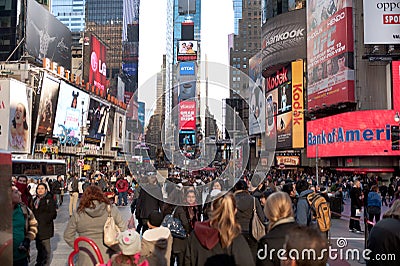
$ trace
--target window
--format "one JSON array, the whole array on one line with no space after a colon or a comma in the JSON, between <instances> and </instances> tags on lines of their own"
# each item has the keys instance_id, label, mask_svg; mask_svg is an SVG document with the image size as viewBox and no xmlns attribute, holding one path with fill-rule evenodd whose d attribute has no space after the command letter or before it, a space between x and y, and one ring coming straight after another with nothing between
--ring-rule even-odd
<instances>
[{"instance_id":1,"label":"window","mask_svg":"<svg viewBox=\"0 0 400 266\"><path fill-rule=\"evenodd\" d=\"M247 65L245 64L243 64L243 68L246 69L247 67Z\"/></svg>"}]
</instances>

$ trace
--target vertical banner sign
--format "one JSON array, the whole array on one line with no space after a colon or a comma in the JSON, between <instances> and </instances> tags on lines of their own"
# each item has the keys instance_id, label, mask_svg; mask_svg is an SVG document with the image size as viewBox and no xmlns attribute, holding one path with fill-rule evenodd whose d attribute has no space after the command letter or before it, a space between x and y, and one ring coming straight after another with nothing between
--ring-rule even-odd
<instances>
[{"instance_id":1,"label":"vertical banner sign","mask_svg":"<svg viewBox=\"0 0 400 266\"><path fill-rule=\"evenodd\" d=\"M397 111L400 110L400 61L392 61L392 70L393 94L392 92L393 98L393 109Z\"/></svg>"},{"instance_id":2,"label":"vertical banner sign","mask_svg":"<svg viewBox=\"0 0 400 266\"><path fill-rule=\"evenodd\" d=\"M303 60L299 60L292 63L292 108L293 112L292 127L292 140L293 148L304 148L304 111L303 113L304 105L304 96L303 92L304 86L303 82L304 78L303 71Z\"/></svg>"},{"instance_id":3,"label":"vertical banner sign","mask_svg":"<svg viewBox=\"0 0 400 266\"><path fill-rule=\"evenodd\" d=\"M91 49L90 62L89 79L89 83L100 89L100 91L105 91L107 85L106 72L107 74L106 67L106 57L107 49L105 45L103 44L92 34L91 37Z\"/></svg>"},{"instance_id":4,"label":"vertical banner sign","mask_svg":"<svg viewBox=\"0 0 400 266\"><path fill-rule=\"evenodd\" d=\"M180 111L179 120L179 129L192 129L192 130L196 129L196 102L194 101L182 101L184 102L179 103L179 113Z\"/></svg>"}]
</instances>

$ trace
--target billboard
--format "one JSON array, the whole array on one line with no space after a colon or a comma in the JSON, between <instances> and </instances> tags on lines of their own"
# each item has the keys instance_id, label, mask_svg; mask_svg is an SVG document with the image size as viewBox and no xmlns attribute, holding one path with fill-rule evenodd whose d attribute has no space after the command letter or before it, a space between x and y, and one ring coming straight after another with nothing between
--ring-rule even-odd
<instances>
[{"instance_id":1,"label":"billboard","mask_svg":"<svg viewBox=\"0 0 400 266\"><path fill-rule=\"evenodd\" d=\"M50 76L45 74L42 82L39 109L37 134L47 135L47 134L51 135L53 131L55 114L56 110L58 95L59 91L60 81Z\"/></svg>"},{"instance_id":2,"label":"billboard","mask_svg":"<svg viewBox=\"0 0 400 266\"><path fill-rule=\"evenodd\" d=\"M194 76L195 74L195 62L180 62L179 65L179 73L181 76L185 75L189 75Z\"/></svg>"},{"instance_id":3,"label":"billboard","mask_svg":"<svg viewBox=\"0 0 400 266\"><path fill-rule=\"evenodd\" d=\"M107 88L107 76L106 57L107 49L105 45L98 40L94 34L91 34L91 38L90 45L91 45L90 52L90 61L89 78L88 82L92 85L99 88L100 90L105 92Z\"/></svg>"},{"instance_id":4,"label":"billboard","mask_svg":"<svg viewBox=\"0 0 400 266\"><path fill-rule=\"evenodd\" d=\"M195 14L196 12L196 0L178 0L178 9L179 15Z\"/></svg>"},{"instance_id":5,"label":"billboard","mask_svg":"<svg viewBox=\"0 0 400 266\"><path fill-rule=\"evenodd\" d=\"M145 102L138 102L138 119L141 126L141 133L144 133L145 123Z\"/></svg>"},{"instance_id":6,"label":"billboard","mask_svg":"<svg viewBox=\"0 0 400 266\"><path fill-rule=\"evenodd\" d=\"M8 141L9 143L8 137L9 133L7 129L11 128L10 127L9 119L10 117L10 93L11 81L6 79L2 80L0 78L0 150L8 150Z\"/></svg>"},{"instance_id":7,"label":"billboard","mask_svg":"<svg viewBox=\"0 0 400 266\"><path fill-rule=\"evenodd\" d=\"M262 65L262 69L266 69L272 66L286 63L291 61L295 58L306 58L306 12L304 9L299 9L286 14L276 16L269 19L267 21L262 27L262 52L263 56Z\"/></svg>"},{"instance_id":8,"label":"billboard","mask_svg":"<svg viewBox=\"0 0 400 266\"><path fill-rule=\"evenodd\" d=\"M70 85L63 81L62 81L60 85L59 98L57 106L57 111L54 124L53 137L58 137L69 136L78 139L78 142L82 141L81 136L81 126L86 126L87 114L88 107L89 103L89 94L86 93L75 87ZM83 116L81 115L83 110Z\"/></svg>"},{"instance_id":9,"label":"billboard","mask_svg":"<svg viewBox=\"0 0 400 266\"><path fill-rule=\"evenodd\" d=\"M195 130L196 128L196 102L194 101L184 101L179 103L179 128L180 130L184 129L188 129Z\"/></svg>"},{"instance_id":10,"label":"billboard","mask_svg":"<svg viewBox=\"0 0 400 266\"><path fill-rule=\"evenodd\" d=\"M87 118L90 123L88 129L88 136L85 137L85 142L94 143L99 143L103 140L106 134L108 125L108 121L110 109L110 105L103 102L94 98L90 98L88 118Z\"/></svg>"},{"instance_id":11,"label":"billboard","mask_svg":"<svg viewBox=\"0 0 400 266\"><path fill-rule=\"evenodd\" d=\"M194 40L191 40L187 41L178 41L178 46L177 61L193 61L197 60L198 42Z\"/></svg>"},{"instance_id":12,"label":"billboard","mask_svg":"<svg viewBox=\"0 0 400 266\"><path fill-rule=\"evenodd\" d=\"M183 82L179 84L179 97L180 101L191 99L195 97L196 89L196 82L195 80L193 81Z\"/></svg>"},{"instance_id":13,"label":"billboard","mask_svg":"<svg viewBox=\"0 0 400 266\"><path fill-rule=\"evenodd\" d=\"M329 0L308 0L307 4L307 57L308 83L307 87L308 95L308 109L312 108L326 106L343 102L354 102L354 73L353 52L354 46L352 22L352 1L341 0L336 2Z\"/></svg>"},{"instance_id":14,"label":"billboard","mask_svg":"<svg viewBox=\"0 0 400 266\"><path fill-rule=\"evenodd\" d=\"M393 98L393 109L396 110L400 110L400 61L392 61L392 75L393 91L392 96L393 94L392 100Z\"/></svg>"},{"instance_id":15,"label":"billboard","mask_svg":"<svg viewBox=\"0 0 400 266\"><path fill-rule=\"evenodd\" d=\"M195 145L196 143L196 134L194 130L180 130L179 133L179 142L180 146L185 145Z\"/></svg>"},{"instance_id":16,"label":"billboard","mask_svg":"<svg viewBox=\"0 0 400 266\"><path fill-rule=\"evenodd\" d=\"M398 143L399 137L398 123L393 122L396 111L392 110L371 110L369 111L359 111L344 113L307 122L307 157L311 158L315 157L317 148L319 157L348 156L399 156L400 152Z\"/></svg>"},{"instance_id":17,"label":"billboard","mask_svg":"<svg viewBox=\"0 0 400 266\"><path fill-rule=\"evenodd\" d=\"M250 92L249 119L249 131L250 135L257 134L265 132L265 103L264 86L265 80L262 75L261 63L262 61L262 55L260 51L257 54L249 59L249 84Z\"/></svg>"},{"instance_id":18,"label":"billboard","mask_svg":"<svg viewBox=\"0 0 400 266\"><path fill-rule=\"evenodd\" d=\"M110 145L114 148L122 148L124 147L125 137L125 126L126 122L125 115L116 111L114 115L113 127L112 136L112 145Z\"/></svg>"},{"instance_id":19,"label":"billboard","mask_svg":"<svg viewBox=\"0 0 400 266\"><path fill-rule=\"evenodd\" d=\"M299 60L292 63L292 83L291 92L293 116L292 119L292 143L293 148L304 148L304 87L304 64L303 60Z\"/></svg>"},{"instance_id":20,"label":"billboard","mask_svg":"<svg viewBox=\"0 0 400 266\"><path fill-rule=\"evenodd\" d=\"M276 160L276 165L278 166L282 165L289 166L300 166L300 156L289 156L277 155L275 156Z\"/></svg>"},{"instance_id":21,"label":"billboard","mask_svg":"<svg viewBox=\"0 0 400 266\"><path fill-rule=\"evenodd\" d=\"M277 131L276 129L277 135L276 148L280 149L285 148L292 148L292 112L288 112L281 114L277 115Z\"/></svg>"},{"instance_id":22,"label":"billboard","mask_svg":"<svg viewBox=\"0 0 400 266\"><path fill-rule=\"evenodd\" d=\"M275 89L273 90L265 93L266 101L266 107L265 105L266 113L266 138L267 142L274 143L275 143L276 135L276 117L278 109L278 91L279 90Z\"/></svg>"},{"instance_id":23,"label":"billboard","mask_svg":"<svg viewBox=\"0 0 400 266\"><path fill-rule=\"evenodd\" d=\"M125 73L130 76L134 76L138 75L138 63L137 61L135 62L123 62L122 64L122 68L124 72Z\"/></svg>"},{"instance_id":24,"label":"billboard","mask_svg":"<svg viewBox=\"0 0 400 266\"><path fill-rule=\"evenodd\" d=\"M34 57L39 59L48 58L52 61L57 63L67 69L71 69L71 32L68 28L41 5L34 0L27 0L26 23L26 27L25 50Z\"/></svg>"},{"instance_id":25,"label":"billboard","mask_svg":"<svg viewBox=\"0 0 400 266\"><path fill-rule=\"evenodd\" d=\"M26 85L22 83L13 80L9 80L10 111L9 116L6 117L9 121L8 140L8 151L19 153L29 153L31 140L30 141L31 133L31 111L29 107L27 91ZM7 127L2 130L6 131Z\"/></svg>"},{"instance_id":26,"label":"billboard","mask_svg":"<svg viewBox=\"0 0 400 266\"><path fill-rule=\"evenodd\" d=\"M400 22L400 4L398 0L388 0L384 2L379 0L363 0L364 22L364 44L400 44L400 30L399 26Z\"/></svg>"}]
</instances>

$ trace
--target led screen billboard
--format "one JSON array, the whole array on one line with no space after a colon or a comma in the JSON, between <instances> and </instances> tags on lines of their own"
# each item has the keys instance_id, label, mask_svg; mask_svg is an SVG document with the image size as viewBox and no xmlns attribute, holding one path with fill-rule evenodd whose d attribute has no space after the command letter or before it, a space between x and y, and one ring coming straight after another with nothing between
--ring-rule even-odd
<instances>
[{"instance_id":1,"label":"led screen billboard","mask_svg":"<svg viewBox=\"0 0 400 266\"><path fill-rule=\"evenodd\" d=\"M184 82L180 83L179 88L179 100L182 101L194 98L195 97L196 89L196 81L191 81L187 82Z\"/></svg>"},{"instance_id":2,"label":"led screen billboard","mask_svg":"<svg viewBox=\"0 0 400 266\"><path fill-rule=\"evenodd\" d=\"M195 130L196 126L196 102L194 101L184 101L179 103L179 128L180 130L184 129L188 129Z\"/></svg>"},{"instance_id":3,"label":"led screen billboard","mask_svg":"<svg viewBox=\"0 0 400 266\"><path fill-rule=\"evenodd\" d=\"M71 69L71 32L68 28L41 5L34 0L27 0L26 21L26 27L25 48L28 54L41 60L44 58L48 58L54 62L55 62L67 69Z\"/></svg>"},{"instance_id":4,"label":"led screen billboard","mask_svg":"<svg viewBox=\"0 0 400 266\"><path fill-rule=\"evenodd\" d=\"M265 80L262 75L261 65L262 59L262 55L260 51L257 54L249 59L249 86L250 92L249 119L249 131L250 135L257 134L265 132L265 103L264 86Z\"/></svg>"},{"instance_id":5,"label":"led screen billboard","mask_svg":"<svg viewBox=\"0 0 400 266\"><path fill-rule=\"evenodd\" d=\"M311 158L315 158L317 146L318 147L318 157L349 156L399 156L400 152L398 142L399 137L398 124L394 122L395 110L372 110L370 111L359 111L344 113L307 122L307 157Z\"/></svg>"},{"instance_id":6,"label":"led screen billboard","mask_svg":"<svg viewBox=\"0 0 400 266\"><path fill-rule=\"evenodd\" d=\"M41 94L40 99L38 120L38 124L37 133L43 135L52 134L54 125L54 121L55 115L60 84L60 80L54 78L48 75L44 75L40 92Z\"/></svg>"},{"instance_id":7,"label":"led screen billboard","mask_svg":"<svg viewBox=\"0 0 400 266\"><path fill-rule=\"evenodd\" d=\"M140 130L141 128L141 133L144 133L145 125L145 102L138 102L138 119L141 127Z\"/></svg>"},{"instance_id":8,"label":"led screen billboard","mask_svg":"<svg viewBox=\"0 0 400 266\"><path fill-rule=\"evenodd\" d=\"M196 134L194 130L182 130L180 131L179 132L179 142L180 146L185 145L195 145L196 143Z\"/></svg>"},{"instance_id":9,"label":"led screen billboard","mask_svg":"<svg viewBox=\"0 0 400 266\"><path fill-rule=\"evenodd\" d=\"M105 137L107 131L109 114L110 110L110 105L103 102L94 98L90 98L89 112L87 118L89 122L88 131L89 135L85 137L85 142L96 143L100 143L103 137Z\"/></svg>"},{"instance_id":10,"label":"led screen billboard","mask_svg":"<svg viewBox=\"0 0 400 266\"><path fill-rule=\"evenodd\" d=\"M308 94L308 109L313 108L327 106L343 102L354 102L354 73L353 52L354 46L352 20L352 2L343 0L338 1L324 0L307 0L307 54L308 84L307 88Z\"/></svg>"},{"instance_id":11,"label":"led screen billboard","mask_svg":"<svg viewBox=\"0 0 400 266\"><path fill-rule=\"evenodd\" d=\"M266 113L266 134L267 146L269 142L274 144L276 140L276 117L278 109L278 91L279 90L275 89L268 92L266 92L266 107L265 105Z\"/></svg>"},{"instance_id":12,"label":"led screen billboard","mask_svg":"<svg viewBox=\"0 0 400 266\"><path fill-rule=\"evenodd\" d=\"M99 41L94 34L91 34L90 40L90 60L89 79L89 83L100 89L100 91L105 91L107 88L107 72L106 59L107 49L105 45Z\"/></svg>"},{"instance_id":13,"label":"led screen billboard","mask_svg":"<svg viewBox=\"0 0 400 266\"><path fill-rule=\"evenodd\" d=\"M385 1L377 0L363 0L363 8L364 14L363 18L364 24L364 44L400 44L400 2L397 0L389 0Z\"/></svg>"},{"instance_id":14,"label":"led screen billboard","mask_svg":"<svg viewBox=\"0 0 400 266\"><path fill-rule=\"evenodd\" d=\"M125 137L125 125L126 121L125 116L124 114L116 111L114 115L112 137L112 144L111 146L115 148L122 148L124 147Z\"/></svg>"},{"instance_id":15,"label":"led screen billboard","mask_svg":"<svg viewBox=\"0 0 400 266\"><path fill-rule=\"evenodd\" d=\"M178 46L177 61L193 61L197 60L198 42L194 40L189 40L191 41L178 41Z\"/></svg>"},{"instance_id":16,"label":"led screen billboard","mask_svg":"<svg viewBox=\"0 0 400 266\"><path fill-rule=\"evenodd\" d=\"M185 75L194 76L195 74L195 62L180 62L179 65L179 74L182 76L187 76Z\"/></svg>"},{"instance_id":17,"label":"led screen billboard","mask_svg":"<svg viewBox=\"0 0 400 266\"><path fill-rule=\"evenodd\" d=\"M281 114L277 115L277 131L276 129L277 135L276 148L279 149L287 148L291 148L292 146L292 112L288 112Z\"/></svg>"},{"instance_id":18,"label":"led screen billboard","mask_svg":"<svg viewBox=\"0 0 400 266\"><path fill-rule=\"evenodd\" d=\"M53 133L53 137L58 137L67 135L71 137L76 138L81 142L81 126L86 126L87 111L89 104L89 94L84 92L81 90L62 81L60 85L59 98L57 106L57 111L55 119L55 123ZM82 115L82 110L83 112L83 118Z\"/></svg>"}]
</instances>

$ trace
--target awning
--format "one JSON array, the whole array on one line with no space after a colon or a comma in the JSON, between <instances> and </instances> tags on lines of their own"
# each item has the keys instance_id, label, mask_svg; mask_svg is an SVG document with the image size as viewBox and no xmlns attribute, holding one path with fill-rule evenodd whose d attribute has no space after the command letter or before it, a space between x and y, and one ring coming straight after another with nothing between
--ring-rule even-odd
<instances>
[{"instance_id":1,"label":"awning","mask_svg":"<svg viewBox=\"0 0 400 266\"><path fill-rule=\"evenodd\" d=\"M395 171L394 168L335 168L336 171L345 172L363 173L363 174L372 172L379 173L391 173Z\"/></svg>"}]
</instances>

